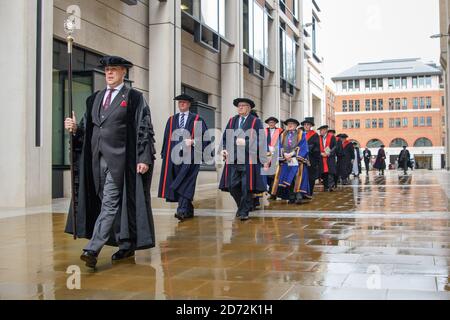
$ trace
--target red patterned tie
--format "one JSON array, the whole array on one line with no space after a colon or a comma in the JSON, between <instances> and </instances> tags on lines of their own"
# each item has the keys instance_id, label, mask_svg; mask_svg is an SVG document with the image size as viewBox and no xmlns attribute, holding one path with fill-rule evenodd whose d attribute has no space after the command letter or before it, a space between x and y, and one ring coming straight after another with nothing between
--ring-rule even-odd
<instances>
[{"instance_id":1,"label":"red patterned tie","mask_svg":"<svg viewBox=\"0 0 450 320\"><path fill-rule=\"evenodd\" d=\"M103 107L106 111L109 107L111 103L112 93L116 90L114 89L108 89L109 93L108 93L107 97L103 106Z\"/></svg>"}]
</instances>

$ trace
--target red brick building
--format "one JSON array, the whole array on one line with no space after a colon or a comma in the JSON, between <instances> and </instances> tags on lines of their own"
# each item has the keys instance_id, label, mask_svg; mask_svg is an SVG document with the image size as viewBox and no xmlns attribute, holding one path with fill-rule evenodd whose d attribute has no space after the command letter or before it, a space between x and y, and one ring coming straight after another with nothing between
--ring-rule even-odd
<instances>
[{"instance_id":1,"label":"red brick building","mask_svg":"<svg viewBox=\"0 0 450 320\"><path fill-rule=\"evenodd\" d=\"M442 72L439 66L432 63L425 63L418 59L403 59L399 60L386 60L370 63L361 63L332 78L336 85L336 131L347 133L351 139L355 140L363 147L367 146L372 150L372 154L376 154L380 145L385 144L388 157L387 164L395 165L396 159L403 145L407 146L416 163L417 168L432 169L441 169L444 165L445 124L444 93L442 85Z\"/></svg>"}]
</instances>

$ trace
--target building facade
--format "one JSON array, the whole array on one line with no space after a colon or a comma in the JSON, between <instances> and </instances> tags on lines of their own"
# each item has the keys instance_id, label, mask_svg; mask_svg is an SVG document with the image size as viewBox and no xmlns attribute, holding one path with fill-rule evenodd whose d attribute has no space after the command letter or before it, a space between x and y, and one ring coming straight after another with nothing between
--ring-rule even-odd
<instances>
[{"instance_id":1,"label":"building facade","mask_svg":"<svg viewBox=\"0 0 450 320\"><path fill-rule=\"evenodd\" d=\"M325 123L329 125L331 129L332 128L336 128L335 113L335 109L336 97L335 92L329 85L325 86L325 103L326 107L325 114Z\"/></svg>"},{"instance_id":2,"label":"building facade","mask_svg":"<svg viewBox=\"0 0 450 320\"><path fill-rule=\"evenodd\" d=\"M432 63L425 63L418 59L399 59L358 64L333 78L337 88L336 97L336 131L347 133L351 139L356 141L363 147L369 147L374 155L382 144L386 146L387 162L392 167L396 167L396 161L402 147L406 145L415 161L416 168L425 169L442 169L445 165L445 137L446 133L444 99L441 68Z\"/></svg>"},{"instance_id":3,"label":"building facade","mask_svg":"<svg viewBox=\"0 0 450 320\"><path fill-rule=\"evenodd\" d=\"M441 51L440 56L440 63L443 69L443 73L445 96L446 122L446 128L448 128L450 123L450 88L449 84L450 74L450 70L448 66L448 62L450 61L450 36L449 38L450 30L450 5L449 0L439 0L440 31L440 36L439 34ZM447 129L446 140L446 169L450 171L450 147L449 149L450 133Z\"/></svg>"},{"instance_id":4,"label":"building facade","mask_svg":"<svg viewBox=\"0 0 450 320\"><path fill-rule=\"evenodd\" d=\"M173 97L184 91L197 99L193 110L203 116L210 128L221 129L235 112L232 102L234 98L244 96L256 101L256 110L261 118L273 116L283 119L293 116L299 119L314 114L324 118L322 107L314 108L314 99L305 99L306 92L312 91L307 85L307 57L312 55L313 47L305 42L318 44L317 32L305 31L309 26L303 17L313 20L318 31L320 24L317 1L311 0L138 0L33 0L1 1L0 8L0 25L11 50L0 54L2 61L9 61L4 70L13 76L4 82L1 98L15 107L8 109L0 121L3 135L12 138L2 141L0 147L9 151L6 157L2 157L0 191L0 207L17 207L50 204L52 198L69 196L70 184L68 136L63 127L63 120L68 114L67 91L67 58L64 21L69 17L74 21L77 29L74 35L74 108L79 120L83 114L86 97L105 86L102 71L97 68L102 55L120 55L136 64L127 75L127 83L144 93L151 106L158 150L162 144L162 135L167 118L177 110ZM201 173L216 182L221 170L220 164ZM153 187L158 184L160 162L156 162Z\"/></svg>"}]
</instances>

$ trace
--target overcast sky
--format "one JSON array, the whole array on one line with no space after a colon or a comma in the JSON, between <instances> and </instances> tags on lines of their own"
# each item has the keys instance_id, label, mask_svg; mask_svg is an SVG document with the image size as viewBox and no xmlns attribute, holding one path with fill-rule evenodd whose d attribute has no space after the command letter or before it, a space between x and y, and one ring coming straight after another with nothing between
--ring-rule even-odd
<instances>
[{"instance_id":1,"label":"overcast sky","mask_svg":"<svg viewBox=\"0 0 450 320\"><path fill-rule=\"evenodd\" d=\"M440 47L438 39L430 39L430 35L439 33L439 0L317 0L322 12L322 32L320 41L321 49L320 55L324 58L324 75L327 83L331 82L330 78L358 63L385 59L412 58L420 57L427 61L433 61L439 64Z\"/></svg>"}]
</instances>

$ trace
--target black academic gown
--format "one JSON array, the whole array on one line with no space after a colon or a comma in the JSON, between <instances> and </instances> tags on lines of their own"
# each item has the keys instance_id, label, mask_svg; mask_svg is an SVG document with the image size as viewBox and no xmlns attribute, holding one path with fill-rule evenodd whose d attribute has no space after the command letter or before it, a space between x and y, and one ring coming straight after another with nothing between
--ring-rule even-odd
<instances>
[{"instance_id":1,"label":"black academic gown","mask_svg":"<svg viewBox=\"0 0 450 320\"><path fill-rule=\"evenodd\" d=\"M113 179L122 189L123 195L120 214L115 217L115 229L120 228L120 238L130 240L134 245L136 250L151 248L155 246L155 234L150 199L150 189L155 156L154 139L154 134L149 106L140 92L134 89L123 88L109 108L116 108L107 111L112 114L122 112L124 116L119 124L121 129L119 135L114 137L114 141L108 141L105 134L105 143L109 143L108 147L103 147L103 154L108 164L114 171ZM74 185L75 195L74 204L77 220L77 237L91 239L95 223L100 213L101 201L96 190L95 175L93 168L98 168L99 156L95 147L96 142L94 133L99 127L94 128L94 120L97 124L100 119L95 119L95 109L99 108L106 90L95 92L86 100L86 112L78 127L74 140ZM145 163L149 165L149 171L143 175L136 172L137 163ZM66 224L65 232L72 234L73 221L71 209ZM107 245L117 246L113 229L111 235ZM120 103L116 103L116 99L120 99Z\"/></svg>"},{"instance_id":2,"label":"black academic gown","mask_svg":"<svg viewBox=\"0 0 450 320\"><path fill-rule=\"evenodd\" d=\"M337 184L338 181L340 177L343 177L342 167L343 159L343 149L342 142L341 138L337 137L335 137L336 141L336 153L335 151L336 159L336 168L335 183Z\"/></svg>"},{"instance_id":3,"label":"black academic gown","mask_svg":"<svg viewBox=\"0 0 450 320\"><path fill-rule=\"evenodd\" d=\"M320 165L321 159L319 135L314 131L310 130L312 131L306 133L307 140L308 142L309 158L311 166L308 169L310 180L315 180L319 178L320 176Z\"/></svg>"},{"instance_id":4,"label":"black academic gown","mask_svg":"<svg viewBox=\"0 0 450 320\"><path fill-rule=\"evenodd\" d=\"M361 174L362 172L362 166L361 162L362 160L361 156L360 149L359 147L354 147L354 150L356 150L356 156L355 161L357 161L358 165L358 174Z\"/></svg>"},{"instance_id":5,"label":"black academic gown","mask_svg":"<svg viewBox=\"0 0 450 320\"><path fill-rule=\"evenodd\" d=\"M260 119L251 114L249 114L244 124L243 130L246 131L252 128L254 129L254 136L246 138L245 155L245 163L247 175L246 189L251 193L261 193L267 191L267 178L260 173L263 167L263 163L267 163L267 141L264 132L264 128ZM234 175L234 170L237 170L236 157L233 159L228 159L224 167L219 185L219 189L226 192L229 192L232 185L232 178ZM227 131L225 130L222 140L222 147L224 150L228 150L232 149L231 144L234 144L234 154L237 150L236 142L237 138L236 136L233 141L227 141ZM239 114L230 119L226 127L228 129L238 130L239 124ZM250 159L253 159L256 158L256 162L250 163ZM250 153L252 150L252 156L250 158ZM259 136L262 132L263 136ZM257 153L253 153L255 149Z\"/></svg>"},{"instance_id":6,"label":"black academic gown","mask_svg":"<svg viewBox=\"0 0 450 320\"><path fill-rule=\"evenodd\" d=\"M408 170L410 159L410 154L408 150L402 150L399 155L398 159L399 167L406 171Z\"/></svg>"},{"instance_id":7,"label":"black academic gown","mask_svg":"<svg viewBox=\"0 0 450 320\"><path fill-rule=\"evenodd\" d=\"M335 175L337 171L336 160L336 149L337 145L336 138L337 137L331 136L329 145L330 153L326 158L328 168L328 172L326 173L330 174ZM325 173L325 167L321 156L321 161L319 161L320 167L320 173L321 175ZM319 138L322 139L321 135ZM326 146L324 146L325 150ZM320 139L319 142L320 144Z\"/></svg>"},{"instance_id":8,"label":"black academic gown","mask_svg":"<svg viewBox=\"0 0 450 320\"><path fill-rule=\"evenodd\" d=\"M181 150L181 145L183 137L179 136L177 141L170 141L175 138L174 131L179 129L179 113L169 118L166 125L161 153L162 165L158 195L158 197L166 199L167 202L179 202L180 195L192 201L194 197L197 177L200 169L200 163L203 158L203 152L209 143L207 140L202 138L207 130L206 124L200 116L194 113L190 112L184 128L190 139L195 138L195 145L185 149L190 149L190 162L178 164L174 164L171 157L172 151L177 148ZM177 153L182 156L181 152ZM196 133L194 137L194 129Z\"/></svg>"},{"instance_id":9,"label":"black academic gown","mask_svg":"<svg viewBox=\"0 0 450 320\"><path fill-rule=\"evenodd\" d=\"M352 161L355 157L353 144L350 142L342 142L341 140L342 152L341 150L341 155L338 167L338 171L341 177L345 179L349 177L352 172Z\"/></svg>"},{"instance_id":10,"label":"black academic gown","mask_svg":"<svg viewBox=\"0 0 450 320\"><path fill-rule=\"evenodd\" d=\"M385 160L386 158L386 154L384 150L380 148L378 152L374 166L375 169L381 170L385 170L386 168L386 164Z\"/></svg>"}]
</instances>

